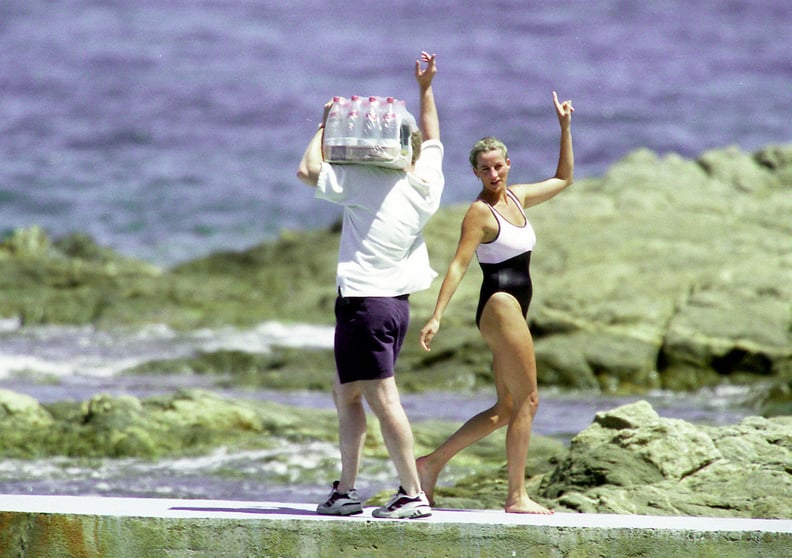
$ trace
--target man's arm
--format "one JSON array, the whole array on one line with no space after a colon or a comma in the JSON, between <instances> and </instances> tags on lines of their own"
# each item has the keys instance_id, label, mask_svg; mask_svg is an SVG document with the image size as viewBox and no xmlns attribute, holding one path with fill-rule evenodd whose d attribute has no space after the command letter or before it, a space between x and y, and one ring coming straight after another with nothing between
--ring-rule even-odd
<instances>
[{"instance_id":1,"label":"man's arm","mask_svg":"<svg viewBox=\"0 0 792 558\"><path fill-rule=\"evenodd\" d=\"M322 122L309 142L301 159L297 172L297 176L301 181L310 186L315 187L318 182L319 175L323 161L322 142L323 144L324 125L328 112L334 102L332 100L325 104Z\"/></svg>"},{"instance_id":2,"label":"man's arm","mask_svg":"<svg viewBox=\"0 0 792 558\"><path fill-rule=\"evenodd\" d=\"M421 60L416 61L415 66L415 74L419 87L420 113L420 126L424 141L432 139L440 140L440 130L439 121L432 88L432 81L437 70L436 65L436 54L429 54L425 51L421 53ZM424 69L421 69L421 61L425 62L428 66Z\"/></svg>"},{"instance_id":3,"label":"man's arm","mask_svg":"<svg viewBox=\"0 0 792 558\"><path fill-rule=\"evenodd\" d=\"M297 173L297 177L308 186L316 187L323 160L322 149L322 145L324 128L322 124L317 130L307 146L300 162Z\"/></svg>"}]
</instances>

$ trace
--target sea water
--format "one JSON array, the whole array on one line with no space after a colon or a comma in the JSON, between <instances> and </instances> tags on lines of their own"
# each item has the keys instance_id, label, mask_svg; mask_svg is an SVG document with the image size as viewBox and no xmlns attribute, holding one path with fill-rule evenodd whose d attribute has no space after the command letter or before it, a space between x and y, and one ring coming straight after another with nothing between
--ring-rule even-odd
<instances>
[{"instance_id":1,"label":"sea water","mask_svg":"<svg viewBox=\"0 0 792 558\"><path fill-rule=\"evenodd\" d=\"M322 115L323 104L335 95L381 95L407 99L410 112L419 114L413 66L421 50L438 53L438 72L434 85L446 152L444 205L468 201L478 193L466 159L470 146L483 135L497 135L510 146L513 180L540 180L556 170L559 132L550 96L553 90L576 106L573 122L577 177L596 176L633 149L643 148L695 157L708 149L732 145L751 150L792 140L792 120L788 117L792 66L786 37L792 25L792 3L785 0L681 1L648 2L613 0L556 3L513 0L493 2L347 2L342 9L332 3L302 0L296 4L255 0L118 0L31 0L0 3L0 233L38 223L56 237L75 230L94 236L99 243L156 264L170 265L223 249L241 249L277 236L281 230L332 224L339 208L317 201L295 175L299 160Z\"/></svg>"}]
</instances>

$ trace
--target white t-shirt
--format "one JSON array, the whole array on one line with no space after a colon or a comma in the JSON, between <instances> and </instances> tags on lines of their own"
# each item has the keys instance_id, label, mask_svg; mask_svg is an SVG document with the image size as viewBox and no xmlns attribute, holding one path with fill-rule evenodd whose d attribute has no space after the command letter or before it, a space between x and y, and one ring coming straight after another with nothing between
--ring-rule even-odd
<instances>
[{"instance_id":1,"label":"white t-shirt","mask_svg":"<svg viewBox=\"0 0 792 558\"><path fill-rule=\"evenodd\" d=\"M429 140L423 143L420 156L413 172L367 165L350 164L344 165L322 163L315 197L342 205L344 209L337 272L337 285L343 296L397 296L427 289L437 274L430 266L427 248L421 233L428 220L438 209L444 184L442 169L443 145L439 140Z\"/></svg>"}]
</instances>

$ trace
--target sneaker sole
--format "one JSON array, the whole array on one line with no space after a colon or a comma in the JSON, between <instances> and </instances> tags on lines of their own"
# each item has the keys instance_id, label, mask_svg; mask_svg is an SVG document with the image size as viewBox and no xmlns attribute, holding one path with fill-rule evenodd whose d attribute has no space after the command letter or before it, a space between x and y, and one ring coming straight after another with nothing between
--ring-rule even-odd
<instances>
[{"instance_id":1,"label":"sneaker sole","mask_svg":"<svg viewBox=\"0 0 792 558\"><path fill-rule=\"evenodd\" d=\"M362 513L363 511L362 507L358 505L349 505L336 509L326 509L320 508L316 510L319 515L340 516L346 516L358 514Z\"/></svg>"},{"instance_id":2,"label":"sneaker sole","mask_svg":"<svg viewBox=\"0 0 792 558\"><path fill-rule=\"evenodd\" d=\"M371 515L376 518L387 519L418 519L428 517L432 515L431 511L424 508L417 508L403 514L388 512L379 512L379 510L374 510Z\"/></svg>"}]
</instances>

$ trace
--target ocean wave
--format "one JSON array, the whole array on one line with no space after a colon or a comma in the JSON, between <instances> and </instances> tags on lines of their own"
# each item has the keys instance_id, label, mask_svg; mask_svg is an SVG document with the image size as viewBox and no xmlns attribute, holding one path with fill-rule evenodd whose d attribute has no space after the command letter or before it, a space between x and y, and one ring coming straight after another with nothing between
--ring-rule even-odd
<instances>
[{"instance_id":1,"label":"ocean wave","mask_svg":"<svg viewBox=\"0 0 792 558\"><path fill-rule=\"evenodd\" d=\"M163 324L156 324L133 330L122 328L100 330L90 326L40 326L20 328L15 320L4 320L0 325L0 379L24 375L34 375L62 377L73 376L108 377L146 361L178 358L202 352L239 350L254 353L268 353L273 346L319 349L331 349L333 341L333 327L307 324L288 324L272 321L264 322L249 330L229 327L213 329L206 328L189 332L178 332Z\"/></svg>"}]
</instances>

